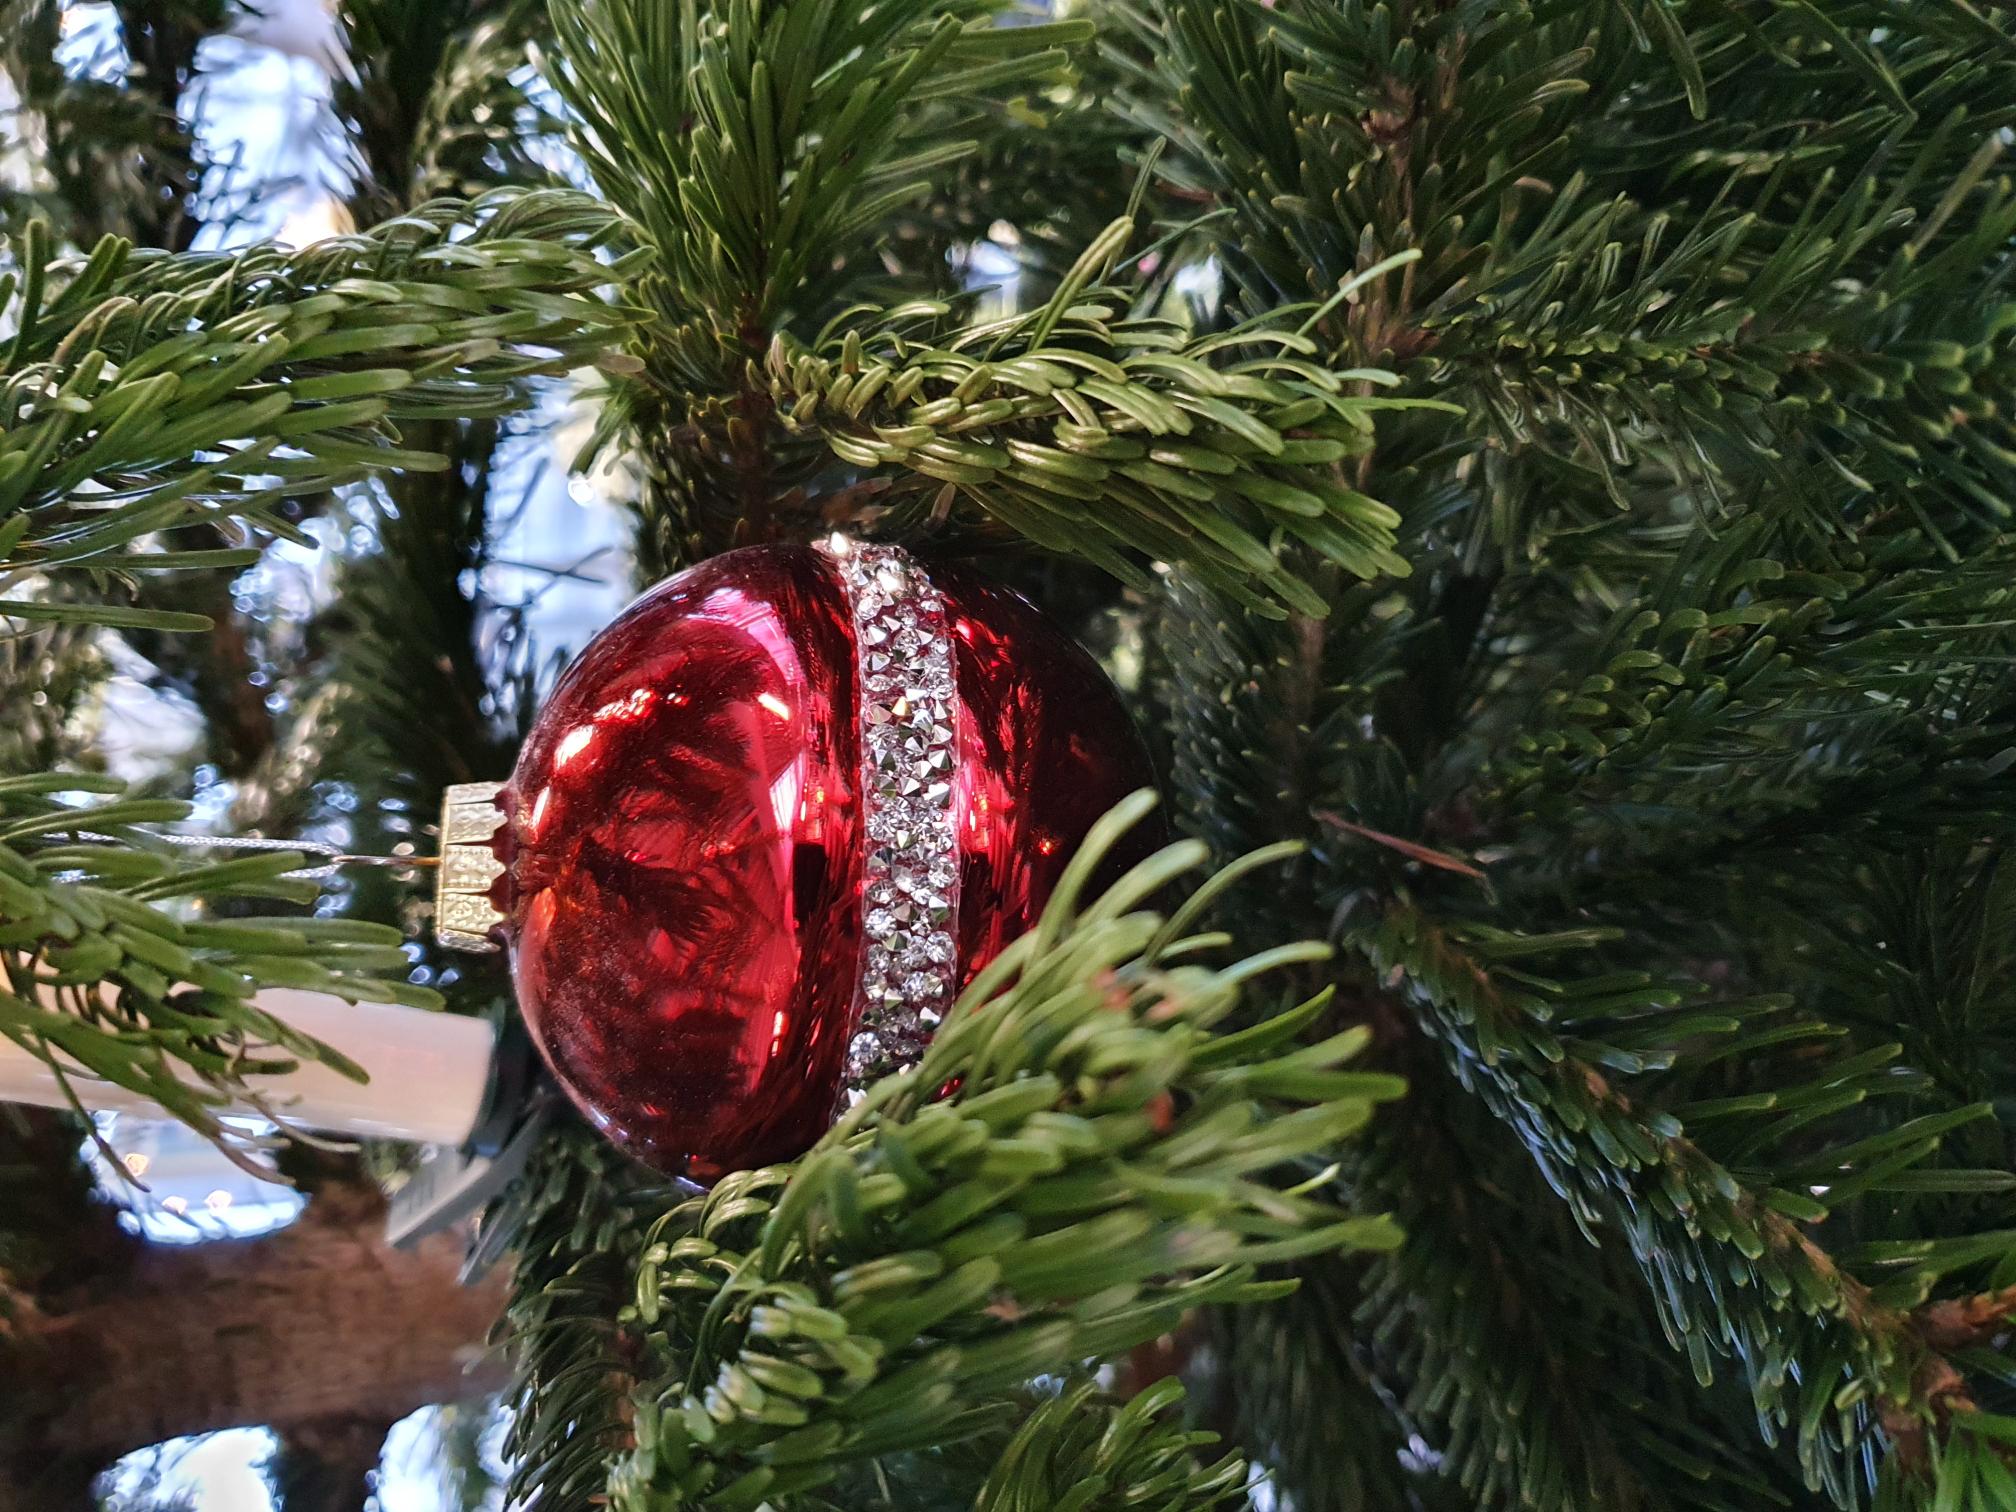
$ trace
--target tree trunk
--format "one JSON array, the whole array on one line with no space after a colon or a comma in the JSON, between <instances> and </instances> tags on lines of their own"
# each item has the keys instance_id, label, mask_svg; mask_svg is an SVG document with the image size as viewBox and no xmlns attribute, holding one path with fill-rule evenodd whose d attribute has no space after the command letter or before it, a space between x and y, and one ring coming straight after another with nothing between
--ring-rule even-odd
<instances>
[{"instance_id":1,"label":"tree trunk","mask_svg":"<svg viewBox=\"0 0 2016 1512\"><path fill-rule=\"evenodd\" d=\"M502 1306L502 1277L468 1288L456 1280L463 1244L455 1233L433 1234L411 1252L394 1251L382 1241L383 1202L374 1187L339 1183L318 1191L296 1224L270 1237L177 1248L146 1246L114 1290L46 1300L43 1314L22 1318L4 1348L6 1442L17 1487L33 1479L72 1487L81 1467L99 1470L127 1452L168 1439L235 1426L268 1425L281 1436L344 1441L348 1466L376 1464L355 1441L369 1424L378 1431L420 1406L463 1399L500 1387L505 1372L482 1341ZM363 1505L362 1470L357 1471L354 1505Z\"/></svg>"}]
</instances>

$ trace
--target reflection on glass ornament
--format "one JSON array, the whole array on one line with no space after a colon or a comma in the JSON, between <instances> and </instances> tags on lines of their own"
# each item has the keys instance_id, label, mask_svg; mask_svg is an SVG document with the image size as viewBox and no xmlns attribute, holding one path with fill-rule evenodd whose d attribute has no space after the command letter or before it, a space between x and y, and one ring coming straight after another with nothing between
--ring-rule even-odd
<instances>
[{"instance_id":1,"label":"reflection on glass ornament","mask_svg":"<svg viewBox=\"0 0 2016 1512\"><path fill-rule=\"evenodd\" d=\"M1034 921L1083 834L1118 799L1149 782L1148 760L1119 698L1089 657L1019 597L964 571L925 565L896 547L835 540L819 547L765 546L731 551L679 574L639 600L584 649L536 720L507 785L455 791L446 812L439 933L450 944L507 944L524 1019L563 1089L609 1138L658 1169L700 1180L801 1153L825 1130L843 1093L914 1060L966 981Z\"/></svg>"}]
</instances>

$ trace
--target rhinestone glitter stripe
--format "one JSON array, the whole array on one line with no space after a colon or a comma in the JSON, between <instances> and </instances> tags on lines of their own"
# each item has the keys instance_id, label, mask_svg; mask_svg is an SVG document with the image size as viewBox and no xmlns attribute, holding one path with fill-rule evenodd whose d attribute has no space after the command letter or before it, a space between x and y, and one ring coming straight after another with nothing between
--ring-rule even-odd
<instances>
[{"instance_id":1,"label":"rhinestone glitter stripe","mask_svg":"<svg viewBox=\"0 0 2016 1512\"><path fill-rule=\"evenodd\" d=\"M863 808L867 840L863 871L863 941L855 1023L843 1074L850 1092L915 1061L949 1008L957 989L958 874L953 804L958 712L946 605L919 562L897 547L834 538L821 547L838 568L855 626L855 658L860 692Z\"/></svg>"}]
</instances>

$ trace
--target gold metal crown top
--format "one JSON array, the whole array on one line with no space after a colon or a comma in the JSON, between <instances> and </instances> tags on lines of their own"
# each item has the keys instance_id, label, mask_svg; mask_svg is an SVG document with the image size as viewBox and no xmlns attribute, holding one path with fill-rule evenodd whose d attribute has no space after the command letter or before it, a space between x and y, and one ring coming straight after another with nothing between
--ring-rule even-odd
<instances>
[{"instance_id":1,"label":"gold metal crown top","mask_svg":"<svg viewBox=\"0 0 2016 1512\"><path fill-rule=\"evenodd\" d=\"M489 895L489 890L504 868L491 849L491 841L505 820L495 801L503 785L484 782L451 785L445 790L440 824L441 861L436 873L435 938L443 947L473 953L494 952L498 947L490 932L506 920Z\"/></svg>"}]
</instances>

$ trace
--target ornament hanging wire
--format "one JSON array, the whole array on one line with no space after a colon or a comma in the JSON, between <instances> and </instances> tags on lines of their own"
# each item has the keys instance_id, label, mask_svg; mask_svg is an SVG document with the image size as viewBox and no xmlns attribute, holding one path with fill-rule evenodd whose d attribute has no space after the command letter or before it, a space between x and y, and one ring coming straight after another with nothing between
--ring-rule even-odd
<instances>
[{"instance_id":1,"label":"ornament hanging wire","mask_svg":"<svg viewBox=\"0 0 2016 1512\"><path fill-rule=\"evenodd\" d=\"M440 865L438 857L352 854L330 843L303 839L275 839L263 837L190 835L135 828L137 833L168 844L191 849L232 850L275 853L294 852L324 858L323 864L291 870L281 875L288 880L325 880L336 875L342 867L369 866L394 869L433 869ZM119 836L102 832L79 830L71 832L81 841L121 844Z\"/></svg>"}]
</instances>

